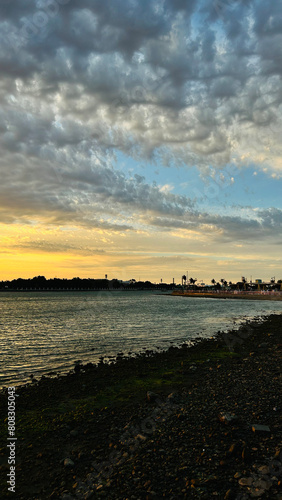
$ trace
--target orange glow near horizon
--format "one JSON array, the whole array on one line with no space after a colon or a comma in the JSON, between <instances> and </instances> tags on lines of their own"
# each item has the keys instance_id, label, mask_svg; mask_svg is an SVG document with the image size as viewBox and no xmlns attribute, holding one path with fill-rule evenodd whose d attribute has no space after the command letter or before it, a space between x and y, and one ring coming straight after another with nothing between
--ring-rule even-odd
<instances>
[{"instance_id":1,"label":"orange glow near horizon","mask_svg":"<svg viewBox=\"0 0 282 500\"><path fill-rule=\"evenodd\" d=\"M232 242L224 247L224 255L218 256L217 234L207 234L205 230L190 231L153 232L148 236L136 231L119 232L115 231L69 226L51 226L38 223L33 225L22 224L0 225L1 242L0 257L0 281L22 278L28 279L41 274L48 279L56 277L70 279L74 277L101 279L107 274L109 279L114 278L124 280L132 279L156 282L172 282L174 277L176 283L181 282L181 276L188 271L188 278L193 277L208 283L214 278L218 281L223 278L229 281L239 281L242 275L265 279L277 273L277 279L281 278L279 269L280 249L276 246L277 254L265 258L265 247L261 244L257 255L252 252L253 249L243 244L235 245ZM265 270L261 274L260 269Z\"/></svg>"},{"instance_id":2,"label":"orange glow near horizon","mask_svg":"<svg viewBox=\"0 0 282 500\"><path fill-rule=\"evenodd\" d=\"M104 277L105 269L104 257L94 255L92 259L86 259L70 253L66 254L60 253L48 253L44 252L40 253L26 253L5 254L5 258L3 260L3 253L0 262L0 280L10 280L20 278L28 279L39 275L43 275L48 279L56 277L70 279L74 277L89 278L87 277L100 278Z\"/></svg>"}]
</instances>

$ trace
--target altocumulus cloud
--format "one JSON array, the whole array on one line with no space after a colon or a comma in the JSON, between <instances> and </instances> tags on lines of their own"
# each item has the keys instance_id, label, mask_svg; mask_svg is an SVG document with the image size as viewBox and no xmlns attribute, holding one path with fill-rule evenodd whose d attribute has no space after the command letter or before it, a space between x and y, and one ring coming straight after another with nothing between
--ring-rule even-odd
<instances>
[{"instance_id":1,"label":"altocumulus cloud","mask_svg":"<svg viewBox=\"0 0 282 500\"><path fill-rule=\"evenodd\" d=\"M281 146L282 6L278 1L246 0L173 0L103 0L36 0L5 2L0 4L0 61L1 75L0 98L1 107L0 126L1 166L0 211L1 222L33 219L43 214L51 222L103 227L124 231L133 229L132 214L146 214L151 223L167 229L169 220L178 228L213 225L233 235L250 231L270 231L281 225L281 213L273 210L250 214L248 220L239 213L233 218L196 212L190 198L171 193L137 175L128 176L115 167L116 154L120 152L136 160L161 165L197 166L203 173L210 164L219 169L230 163L242 168L254 162L268 168L279 176L281 172ZM114 222L105 221L104 216L111 218L114 213L116 218Z\"/></svg>"}]
</instances>

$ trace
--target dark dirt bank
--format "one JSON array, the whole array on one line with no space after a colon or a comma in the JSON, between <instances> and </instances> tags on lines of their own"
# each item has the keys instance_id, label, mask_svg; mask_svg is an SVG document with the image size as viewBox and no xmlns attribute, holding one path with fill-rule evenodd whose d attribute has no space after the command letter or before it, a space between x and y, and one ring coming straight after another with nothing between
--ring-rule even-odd
<instances>
[{"instance_id":1,"label":"dark dirt bank","mask_svg":"<svg viewBox=\"0 0 282 500\"><path fill-rule=\"evenodd\" d=\"M282 403L281 398L282 316L272 314L262 322L248 323L238 331L197 342L193 347L171 348L167 351L154 354L148 351L136 358L127 359L122 354L114 365L99 364L76 367L76 373L54 378L44 378L27 386L17 388L16 409L16 494L7 492L8 459L7 446L7 393L0 394L1 421L0 482L1 498L32 499L104 498L108 499L195 498L242 499L255 498L282 499Z\"/></svg>"}]
</instances>

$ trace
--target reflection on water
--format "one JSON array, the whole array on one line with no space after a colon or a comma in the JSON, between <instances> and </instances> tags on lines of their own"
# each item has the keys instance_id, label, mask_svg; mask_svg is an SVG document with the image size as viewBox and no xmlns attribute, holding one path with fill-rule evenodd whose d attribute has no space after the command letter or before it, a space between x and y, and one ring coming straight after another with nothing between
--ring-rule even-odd
<instances>
[{"instance_id":1,"label":"reflection on water","mask_svg":"<svg viewBox=\"0 0 282 500\"><path fill-rule=\"evenodd\" d=\"M136 353L144 349L168 348L172 343L179 345L197 336L211 336L217 332L238 326L242 320L275 312L282 312L282 302L268 302L236 300L197 299L159 295L153 292L71 292L49 293L28 292L24 293L0 293L1 316L0 321L0 346L1 354L0 385L15 384L29 380L29 374L40 375L51 371L67 371L74 366L74 361L79 359L83 362L98 362L100 356L115 356L119 351Z\"/></svg>"}]
</instances>

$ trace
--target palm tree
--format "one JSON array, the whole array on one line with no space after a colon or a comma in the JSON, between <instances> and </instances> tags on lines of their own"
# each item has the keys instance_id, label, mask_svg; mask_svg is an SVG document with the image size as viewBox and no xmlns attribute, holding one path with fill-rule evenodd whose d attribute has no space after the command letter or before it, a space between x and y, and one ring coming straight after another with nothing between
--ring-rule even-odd
<instances>
[{"instance_id":1,"label":"palm tree","mask_svg":"<svg viewBox=\"0 0 282 500\"><path fill-rule=\"evenodd\" d=\"M183 286L183 282L184 280L186 285L186 275L183 275L182 278L182 288Z\"/></svg>"},{"instance_id":2,"label":"palm tree","mask_svg":"<svg viewBox=\"0 0 282 500\"><path fill-rule=\"evenodd\" d=\"M212 279L211 282L214 286L216 284L216 280L214 279Z\"/></svg>"},{"instance_id":3,"label":"palm tree","mask_svg":"<svg viewBox=\"0 0 282 500\"><path fill-rule=\"evenodd\" d=\"M227 284L227 281L225 279L221 279L220 281L222 285L222 287L226 288Z\"/></svg>"},{"instance_id":4,"label":"palm tree","mask_svg":"<svg viewBox=\"0 0 282 500\"><path fill-rule=\"evenodd\" d=\"M198 278L194 279L192 277L188 280L190 281L190 285L192 285L193 289L195 289L194 284L196 283L197 279Z\"/></svg>"}]
</instances>

